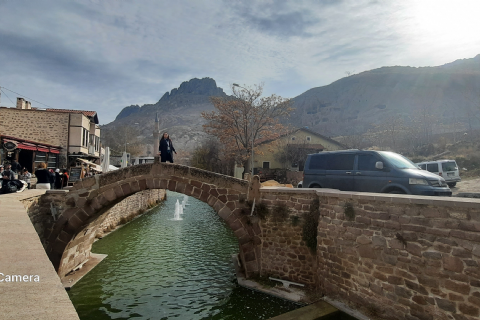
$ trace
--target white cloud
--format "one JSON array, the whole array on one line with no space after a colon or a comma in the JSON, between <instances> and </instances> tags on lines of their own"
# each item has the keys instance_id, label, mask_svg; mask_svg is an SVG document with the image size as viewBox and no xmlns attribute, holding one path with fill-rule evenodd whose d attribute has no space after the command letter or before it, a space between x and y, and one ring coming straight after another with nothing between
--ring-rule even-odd
<instances>
[{"instance_id":1,"label":"white cloud","mask_svg":"<svg viewBox=\"0 0 480 320\"><path fill-rule=\"evenodd\" d=\"M136 1L34 1L0 1L0 35L2 42L0 49L0 85L4 86L55 107L98 110L101 123L111 122L124 106L156 102L165 92L194 77L213 77L226 91L231 83L251 84L265 82L265 94L276 93L291 98L311 88L327 84L344 76L346 71L359 72L387 65L402 65L419 66L443 64L460 58L468 58L480 53L480 42L475 33L480 23L475 16L477 4L471 1L456 1L453 7L446 1L419 1L411 0L394 3L364 0L326 1L257 1L235 2L206 1L162 2L152 0ZM2 105L10 104L9 100L3 99Z\"/></svg>"}]
</instances>

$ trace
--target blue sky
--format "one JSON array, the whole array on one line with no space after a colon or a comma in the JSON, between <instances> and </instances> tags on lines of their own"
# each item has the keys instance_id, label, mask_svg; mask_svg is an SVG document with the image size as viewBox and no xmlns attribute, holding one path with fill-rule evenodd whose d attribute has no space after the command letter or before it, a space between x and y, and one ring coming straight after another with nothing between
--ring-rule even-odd
<instances>
[{"instance_id":1,"label":"blue sky","mask_svg":"<svg viewBox=\"0 0 480 320\"><path fill-rule=\"evenodd\" d=\"M238 1L82 0L59 1L47 0L0 0L0 85L54 108L97 110L101 124L111 122L123 107L134 104L156 103L165 92L192 78L212 77L230 95L230 84L252 85L264 82L266 95L273 93L286 97L294 97L311 88L326 85L345 76L347 72L356 73L384 66L435 66L480 54L480 19L476 16L480 9L480 0L410 0L394 1L352 0L274 1ZM13 106L8 98L15 102L17 95L5 89L1 97L1 106ZM32 106L43 107L33 101Z\"/></svg>"}]
</instances>

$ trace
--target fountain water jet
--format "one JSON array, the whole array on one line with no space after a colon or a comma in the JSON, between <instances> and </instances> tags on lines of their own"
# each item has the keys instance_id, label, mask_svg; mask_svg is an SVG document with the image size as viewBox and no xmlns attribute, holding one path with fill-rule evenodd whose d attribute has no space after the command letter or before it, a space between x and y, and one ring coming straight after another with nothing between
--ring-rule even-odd
<instances>
[{"instance_id":1,"label":"fountain water jet","mask_svg":"<svg viewBox=\"0 0 480 320\"><path fill-rule=\"evenodd\" d=\"M186 195L185 194L181 204L183 208L184 210L186 205L187 205L188 197L187 195Z\"/></svg>"},{"instance_id":2,"label":"fountain water jet","mask_svg":"<svg viewBox=\"0 0 480 320\"><path fill-rule=\"evenodd\" d=\"M184 219L180 218L180 214L183 213L183 209L179 202L178 198L175 204L175 211L173 220L177 221L178 220L182 220Z\"/></svg>"}]
</instances>

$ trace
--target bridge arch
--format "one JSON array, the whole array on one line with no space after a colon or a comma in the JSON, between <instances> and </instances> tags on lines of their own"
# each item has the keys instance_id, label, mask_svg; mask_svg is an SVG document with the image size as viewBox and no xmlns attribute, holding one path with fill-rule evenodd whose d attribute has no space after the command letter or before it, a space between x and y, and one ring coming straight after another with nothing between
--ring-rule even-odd
<instances>
[{"instance_id":1,"label":"bridge arch","mask_svg":"<svg viewBox=\"0 0 480 320\"><path fill-rule=\"evenodd\" d=\"M124 199L140 191L155 189L164 189L181 193L203 201L212 207L234 233L239 243L240 258L244 269L247 275L257 274L260 267L260 238L261 230L257 222L252 224L245 213L245 202L255 194L254 188L259 188L259 181L254 179L252 184L247 181L186 166L162 163L155 163L133 166L87 178L75 184L65 197L64 209L55 222L48 237L47 252L56 270L61 278L72 269L67 262L71 253L67 250L76 237L88 224L97 219L107 210Z\"/></svg>"}]
</instances>

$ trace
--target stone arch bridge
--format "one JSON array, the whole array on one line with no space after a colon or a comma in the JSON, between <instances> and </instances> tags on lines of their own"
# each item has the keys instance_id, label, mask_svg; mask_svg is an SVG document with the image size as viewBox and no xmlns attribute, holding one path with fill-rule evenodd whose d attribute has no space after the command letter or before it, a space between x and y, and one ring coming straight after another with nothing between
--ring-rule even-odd
<instances>
[{"instance_id":1,"label":"stone arch bridge","mask_svg":"<svg viewBox=\"0 0 480 320\"><path fill-rule=\"evenodd\" d=\"M72 257L74 253L67 250L74 244L76 239L89 231L85 227L97 219L107 210L124 199L138 192L151 189L166 189L194 197L210 205L233 231L239 242L240 256L241 261L247 274L256 274L260 267L259 251L257 247L261 242L259 237L260 231L258 224L249 223L246 215L242 213L246 200L251 200L258 195L260 185L257 178L252 182L181 165L160 163L133 166L84 179L73 186L66 195L61 206L63 210L51 227L46 230L45 234L47 254L61 278L79 263L73 262Z\"/></svg>"},{"instance_id":2,"label":"stone arch bridge","mask_svg":"<svg viewBox=\"0 0 480 320\"><path fill-rule=\"evenodd\" d=\"M247 276L258 274L302 283L326 295L356 306L361 310L381 310L379 317L393 319L457 319L475 320L480 316L480 199L474 199L346 192L324 189L261 188L257 176L251 182L179 165L155 163L130 167L86 179L78 183L69 191L58 195L63 209L58 219L44 230L44 247L61 278L84 258L79 254L72 260L72 254L86 242L85 237L92 234L89 224L99 220L103 213L120 201L137 193L166 189L190 195L207 203L222 217L238 238L241 263ZM246 207L246 200L253 200L267 208L264 215L251 216ZM48 193L43 202L48 203Z\"/></svg>"}]
</instances>

